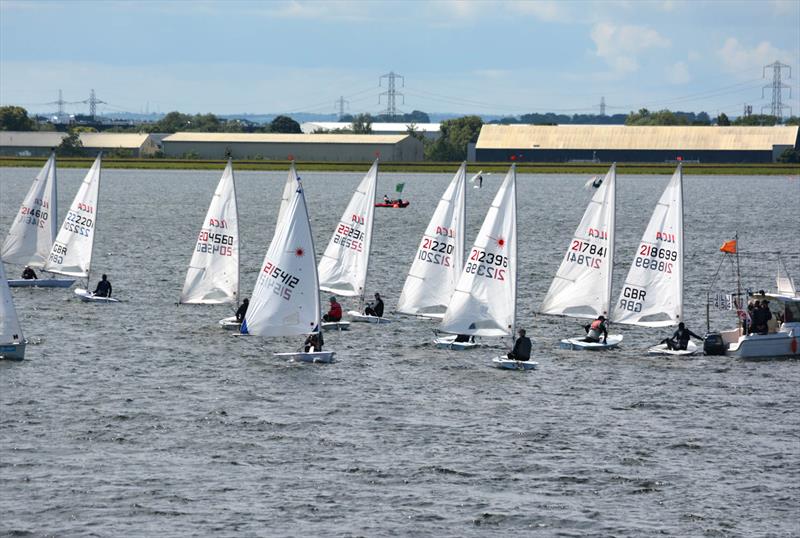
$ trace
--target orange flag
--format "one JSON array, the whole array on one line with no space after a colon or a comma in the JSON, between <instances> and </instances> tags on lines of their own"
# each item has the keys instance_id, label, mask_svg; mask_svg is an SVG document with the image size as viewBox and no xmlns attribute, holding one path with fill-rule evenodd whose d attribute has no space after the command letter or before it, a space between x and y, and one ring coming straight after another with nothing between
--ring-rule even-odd
<instances>
[{"instance_id":1,"label":"orange flag","mask_svg":"<svg viewBox=\"0 0 800 538\"><path fill-rule=\"evenodd\" d=\"M720 247L720 251L732 254L735 254L737 251L737 242L735 239L727 241Z\"/></svg>"}]
</instances>

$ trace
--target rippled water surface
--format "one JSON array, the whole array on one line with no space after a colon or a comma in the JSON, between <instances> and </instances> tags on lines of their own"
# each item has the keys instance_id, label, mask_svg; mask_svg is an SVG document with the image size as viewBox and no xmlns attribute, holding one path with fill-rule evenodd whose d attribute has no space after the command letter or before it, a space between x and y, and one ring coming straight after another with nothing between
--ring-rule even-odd
<instances>
[{"instance_id":1,"label":"rippled water surface","mask_svg":"<svg viewBox=\"0 0 800 538\"><path fill-rule=\"evenodd\" d=\"M106 170L102 176L92 284L105 271L123 304L91 305L78 302L69 290L13 290L26 337L34 340L23 362L0 364L0 534L73 536L282 535L366 536L401 535L470 536L800 536L800 364L796 361L747 362L721 357L674 360L648 357L643 350L668 334L668 329L618 328L626 337L620 350L599 354L558 350L558 339L581 331L576 320L534 315L591 194L583 189L584 175L519 175L519 324L533 334L540 370L527 374L487 368L487 359L511 342L486 339L487 347L470 352L438 351L431 346L433 322L405 319L383 326L357 325L348 333L326 334L326 346L337 351L338 363L327 366L276 362L271 353L299 346L301 339L234 338L214 327L232 308L176 306L197 231L221 172ZM718 246L738 229L743 249L782 251L795 280L800 280L800 179L783 177L685 177L686 274L685 317L696 333L705 330L705 293L720 260ZM382 292L390 310L396 301L421 234L451 175L443 174L381 174L379 197L403 180L411 206L405 210L378 209L368 289ZM236 173L242 242L242 295L249 295L273 229L285 172ZM620 176L618 186L617 293L647 220L669 177ZM319 256L362 174L303 173ZM5 233L37 170L0 168L0 233ZM468 241L472 241L503 175L488 175L483 189L468 191ZM745 258L746 285L773 288L775 262ZM86 170L59 170L59 195L62 218ZM714 312L712 324L721 329L734 321Z\"/></svg>"}]
</instances>

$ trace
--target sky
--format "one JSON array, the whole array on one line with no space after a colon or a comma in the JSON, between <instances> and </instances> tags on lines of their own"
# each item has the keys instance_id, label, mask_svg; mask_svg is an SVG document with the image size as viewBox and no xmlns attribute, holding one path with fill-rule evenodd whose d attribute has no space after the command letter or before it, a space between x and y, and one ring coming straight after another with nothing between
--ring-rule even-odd
<instances>
[{"instance_id":1,"label":"sky","mask_svg":"<svg viewBox=\"0 0 800 538\"><path fill-rule=\"evenodd\" d=\"M597 113L603 97L608 115L646 108L740 115L746 103L757 113L771 103L773 70L763 66L779 61L791 67L782 71L784 85L783 102L800 116L800 0L727 1L629 0L587 1L371 1L367 0L283 1L140 0L136 1L0 0L0 105L20 105L32 112L54 111L59 88L66 102L85 101L93 88L104 103L97 106L99 112L276 113L335 113L340 96L347 100L345 112L377 114L387 109L387 80L380 75L397 72L397 110L486 115L517 115L534 112ZM66 104L66 112L87 113L87 104Z\"/></svg>"}]
</instances>

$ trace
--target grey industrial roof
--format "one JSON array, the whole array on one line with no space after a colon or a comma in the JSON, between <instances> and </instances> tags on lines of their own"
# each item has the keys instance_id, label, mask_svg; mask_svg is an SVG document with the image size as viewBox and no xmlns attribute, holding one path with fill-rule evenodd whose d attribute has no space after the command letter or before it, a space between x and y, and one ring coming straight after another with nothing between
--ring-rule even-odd
<instances>
[{"instance_id":1,"label":"grey industrial roof","mask_svg":"<svg viewBox=\"0 0 800 538\"><path fill-rule=\"evenodd\" d=\"M526 148L547 149L578 149L599 150L604 149L655 150L772 150L773 145L794 145L798 135L798 126L753 127L729 126L725 127L711 126L630 126L608 125L564 125L550 126L528 125L492 125L483 125L475 149L522 149Z\"/></svg>"},{"instance_id":2,"label":"grey industrial roof","mask_svg":"<svg viewBox=\"0 0 800 538\"><path fill-rule=\"evenodd\" d=\"M205 142L228 143L319 143L330 144L334 143L345 144L396 144L407 138L409 135L382 135L338 134L295 134L273 133L215 133L193 132L179 132L166 137L162 142Z\"/></svg>"}]
</instances>

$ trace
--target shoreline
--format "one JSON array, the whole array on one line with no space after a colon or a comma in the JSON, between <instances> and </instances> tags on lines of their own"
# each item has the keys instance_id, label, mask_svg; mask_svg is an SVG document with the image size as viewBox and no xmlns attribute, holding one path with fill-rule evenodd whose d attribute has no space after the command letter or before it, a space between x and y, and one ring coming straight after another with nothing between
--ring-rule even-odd
<instances>
[{"instance_id":1,"label":"shoreline","mask_svg":"<svg viewBox=\"0 0 800 538\"><path fill-rule=\"evenodd\" d=\"M690 175L800 175L800 163L758 163L752 164L684 163L684 173ZM226 160L171 159L154 158L103 158L103 168L123 169L198 170L223 170ZM611 163L517 163L517 172L524 174L605 174ZM388 162L381 162L381 172L449 173L459 166L458 162ZM296 161L297 167L306 171L362 172L368 169L372 163L356 162L314 162ZM667 175L673 173L677 162L664 163L618 163L617 170L619 174L649 175L656 174ZM288 161L248 160L234 160L235 169L242 171L285 171L288 167ZM0 167L26 167L35 168L43 166L48 157L0 157ZM509 163L503 162L468 163L468 173L476 173L480 170L486 173L506 173ZM60 157L58 161L59 168L88 168L93 161L94 157Z\"/></svg>"}]
</instances>

